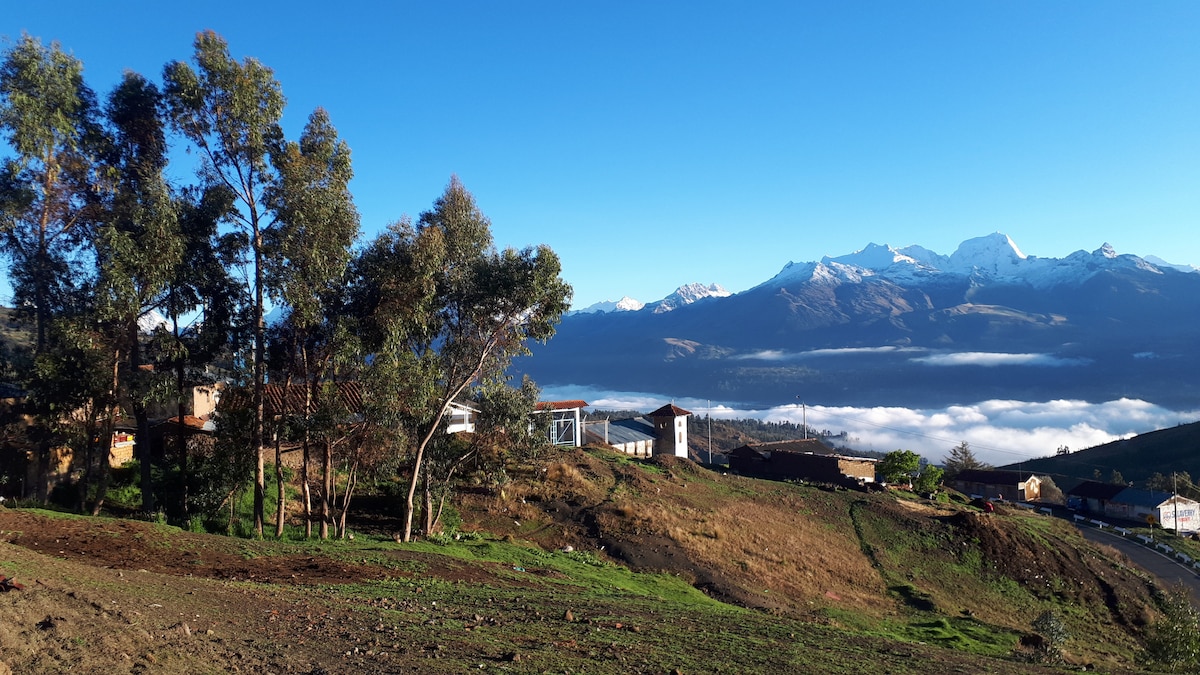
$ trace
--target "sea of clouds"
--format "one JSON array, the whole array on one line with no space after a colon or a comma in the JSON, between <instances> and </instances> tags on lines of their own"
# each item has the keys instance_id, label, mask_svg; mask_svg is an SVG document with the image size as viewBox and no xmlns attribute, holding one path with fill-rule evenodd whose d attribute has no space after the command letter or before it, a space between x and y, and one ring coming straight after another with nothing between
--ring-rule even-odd
<instances>
[{"instance_id":1,"label":"sea of clouds","mask_svg":"<svg viewBox=\"0 0 1200 675\"><path fill-rule=\"evenodd\" d=\"M801 423L805 420L812 429L848 433L850 446L857 450L887 452L898 449L913 450L937 464L960 442L967 441L979 460L998 466L1054 454L1061 447L1076 451L1155 430L1200 420L1200 410L1175 411L1138 399L1122 399L1096 403L1079 400L1056 400L1041 402L993 400L934 409L912 409L900 407L858 407L807 405L798 402L762 409L691 398L676 398L646 393L603 390L582 386L560 386L543 389L543 400L585 400L593 409L650 411L670 402L693 413L698 420L709 414L716 419L744 418ZM703 432L693 421L692 433Z\"/></svg>"}]
</instances>

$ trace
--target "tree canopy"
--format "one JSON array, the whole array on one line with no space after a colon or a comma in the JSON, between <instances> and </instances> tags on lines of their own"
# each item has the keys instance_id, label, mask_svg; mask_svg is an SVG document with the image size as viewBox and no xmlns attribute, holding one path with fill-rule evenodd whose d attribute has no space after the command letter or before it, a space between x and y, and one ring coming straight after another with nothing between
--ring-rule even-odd
<instances>
[{"instance_id":1,"label":"tree canopy","mask_svg":"<svg viewBox=\"0 0 1200 675\"><path fill-rule=\"evenodd\" d=\"M266 385L297 386L303 403L275 411L271 434L304 444L305 519L308 523L308 447L322 447L322 535L329 524L336 491L343 523L353 484L338 483L368 461L407 477L405 538L410 538L417 483L445 485L466 456L480 458L502 444L523 448L525 439L507 435L525 429L538 392L532 381L510 387L505 374L512 358L529 353L528 342L549 340L571 297L557 255L547 246L496 248L489 221L457 176L417 220L402 219L359 248L360 219L349 188L353 173L349 144L339 136L326 110L316 108L296 141L286 138L282 125L286 101L272 70L251 57L237 61L222 36L207 30L196 35L190 60L173 60L163 68L161 87L138 73L127 73L101 106L84 80L81 61L27 35L0 56L0 130L12 151L0 168L0 250L7 257L18 303L29 311L36 328L35 347L19 377L40 410L41 476L49 476L47 448L65 442L86 457L79 502L103 503L111 433L117 420L130 416L137 420L139 453L147 452L149 411L168 404L179 429L176 456L142 454L142 507L152 510L166 480L181 487L166 506L179 513L231 503L249 451L254 472L254 533L262 536L265 507ZM183 430L188 386L218 380L233 387L222 406L219 451L190 458ZM444 413L457 400L478 409L480 435L466 445L442 442ZM172 145L193 151L197 165L169 177ZM274 304L286 318L268 332L266 310ZM168 319L148 333L144 320L156 311ZM284 496L280 489L275 533L283 532ZM276 449L276 482L285 478ZM343 384L362 394L347 400Z\"/></svg>"}]
</instances>

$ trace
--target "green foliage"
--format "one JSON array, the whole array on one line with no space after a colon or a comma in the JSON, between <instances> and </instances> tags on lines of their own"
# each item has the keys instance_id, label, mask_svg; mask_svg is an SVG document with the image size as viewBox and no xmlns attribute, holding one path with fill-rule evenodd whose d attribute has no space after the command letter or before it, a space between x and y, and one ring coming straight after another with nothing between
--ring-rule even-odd
<instances>
[{"instance_id":1,"label":"green foliage","mask_svg":"<svg viewBox=\"0 0 1200 675\"><path fill-rule=\"evenodd\" d=\"M921 459L919 455L912 451L904 450L896 450L887 454L878 464L877 471L887 483L908 483L911 477L915 475L920 468Z\"/></svg>"},{"instance_id":2,"label":"green foliage","mask_svg":"<svg viewBox=\"0 0 1200 675\"><path fill-rule=\"evenodd\" d=\"M1163 615L1147 629L1145 657L1151 666L1170 672L1196 672L1200 667L1200 613L1192 604L1190 594L1182 587L1172 591L1158 594L1155 599Z\"/></svg>"},{"instance_id":3,"label":"green foliage","mask_svg":"<svg viewBox=\"0 0 1200 675\"><path fill-rule=\"evenodd\" d=\"M1039 659L1044 662L1059 662L1062 658L1061 649L1069 637L1067 629L1061 618L1053 610L1045 610L1031 623L1031 628L1044 639L1038 651Z\"/></svg>"},{"instance_id":4,"label":"green foliage","mask_svg":"<svg viewBox=\"0 0 1200 675\"><path fill-rule=\"evenodd\" d=\"M992 467L978 460L971 449L968 442L962 441L959 445L952 448L949 455L943 458L942 467L945 473L945 480L952 480L960 473L965 470L976 469L987 469Z\"/></svg>"},{"instance_id":5,"label":"green foliage","mask_svg":"<svg viewBox=\"0 0 1200 675\"><path fill-rule=\"evenodd\" d=\"M445 409L473 385L500 379L513 357L528 354L528 340L547 341L569 303L571 288L560 279L561 264L549 247L495 250L488 221L458 178L454 176L432 210L422 213L416 225L404 220L395 224L369 245L355 263L351 314L363 319L356 333L362 337L364 352L372 355L367 380L371 399L404 403L368 412L382 415L375 422L383 426L403 427L414 442L415 462L405 506L405 540L411 536L413 496L425 463L425 453L441 426Z\"/></svg>"},{"instance_id":6,"label":"green foliage","mask_svg":"<svg viewBox=\"0 0 1200 675\"><path fill-rule=\"evenodd\" d=\"M1059 504L1065 504L1067 497L1051 477L1047 475L1039 476L1041 481L1040 488L1041 501Z\"/></svg>"},{"instance_id":7,"label":"green foliage","mask_svg":"<svg viewBox=\"0 0 1200 675\"><path fill-rule=\"evenodd\" d=\"M913 482L913 488L915 492L923 495L935 492L941 484L943 479L943 469L932 465L926 465L917 478Z\"/></svg>"},{"instance_id":8,"label":"green foliage","mask_svg":"<svg viewBox=\"0 0 1200 675\"><path fill-rule=\"evenodd\" d=\"M0 245L12 264L9 272L17 308L31 308L37 323L36 351L45 349L51 316L77 304L79 283L87 277L78 270L80 245L85 241L94 218L99 184L97 157L103 147L95 95L82 79L83 63L63 51L57 43L46 46L26 34L4 56L0 68L0 131L15 154L0 167Z\"/></svg>"}]
</instances>

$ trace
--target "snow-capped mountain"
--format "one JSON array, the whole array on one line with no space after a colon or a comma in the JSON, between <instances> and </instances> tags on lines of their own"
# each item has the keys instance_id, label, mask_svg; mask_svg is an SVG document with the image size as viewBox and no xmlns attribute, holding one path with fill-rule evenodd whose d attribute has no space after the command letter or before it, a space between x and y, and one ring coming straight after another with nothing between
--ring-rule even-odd
<instances>
[{"instance_id":1,"label":"snow-capped mountain","mask_svg":"<svg viewBox=\"0 0 1200 675\"><path fill-rule=\"evenodd\" d=\"M690 304L709 298L720 298L727 297L732 294L718 284L705 285L697 283L692 283L680 287L672 294L657 302L649 305L650 310L657 314L671 311Z\"/></svg>"},{"instance_id":2,"label":"snow-capped mountain","mask_svg":"<svg viewBox=\"0 0 1200 675\"><path fill-rule=\"evenodd\" d=\"M817 263L788 263L780 273L761 286L770 286L798 281L838 282L859 283L864 277L875 276L898 283L914 283L941 275L953 275L972 278L979 282L1025 285L1038 289L1045 289L1064 284L1082 284L1100 272L1121 267L1132 267L1159 274L1162 269L1195 272L1198 268L1182 265L1172 265L1152 257L1144 259L1133 255L1120 255L1107 243L1090 253L1080 250L1064 258L1043 258L1025 255L1007 235L995 233L964 241L952 255L941 255L920 246L898 248L872 243L860 251L832 258L827 256Z\"/></svg>"},{"instance_id":3,"label":"snow-capped mountain","mask_svg":"<svg viewBox=\"0 0 1200 675\"><path fill-rule=\"evenodd\" d=\"M672 294L654 303L642 303L628 296L624 296L618 301L603 301L579 310L573 311L569 314L590 314L620 312L636 312L645 309L653 313L664 313L688 305L707 298L718 298L730 296L732 294L718 284L705 285L697 283L691 283L680 287Z\"/></svg>"},{"instance_id":4,"label":"snow-capped mountain","mask_svg":"<svg viewBox=\"0 0 1200 675\"><path fill-rule=\"evenodd\" d=\"M588 306L582 309L572 311L571 314L588 314L613 312L634 311L638 311L644 307L644 303L641 302L628 296L623 296L619 301L602 301Z\"/></svg>"},{"instance_id":5,"label":"snow-capped mountain","mask_svg":"<svg viewBox=\"0 0 1200 675\"><path fill-rule=\"evenodd\" d=\"M879 405L933 405L1007 397L1025 400L1140 398L1162 404L1200 408L1200 351L1194 348L1200 332L1200 276L1193 267L1120 253L1107 244L1054 259L1028 255L1002 232L967 240L948 256L916 245L899 248L874 243L854 253L807 262L791 262L765 282L734 295L717 286L689 284L665 299L633 311L573 314L564 319L553 341L539 348L524 370L543 386L570 384L774 405L798 395L830 404Z\"/></svg>"},{"instance_id":6,"label":"snow-capped mountain","mask_svg":"<svg viewBox=\"0 0 1200 675\"><path fill-rule=\"evenodd\" d=\"M1145 261L1159 268L1170 268L1178 271L1194 273L1200 272L1200 267L1184 264L1176 264L1170 263L1157 256L1152 255L1148 255L1143 257Z\"/></svg>"},{"instance_id":7,"label":"snow-capped mountain","mask_svg":"<svg viewBox=\"0 0 1200 675\"><path fill-rule=\"evenodd\" d=\"M157 311L152 309L138 318L138 328L139 332L146 334L154 332L157 328L161 327L170 330L171 324L162 314Z\"/></svg>"}]
</instances>

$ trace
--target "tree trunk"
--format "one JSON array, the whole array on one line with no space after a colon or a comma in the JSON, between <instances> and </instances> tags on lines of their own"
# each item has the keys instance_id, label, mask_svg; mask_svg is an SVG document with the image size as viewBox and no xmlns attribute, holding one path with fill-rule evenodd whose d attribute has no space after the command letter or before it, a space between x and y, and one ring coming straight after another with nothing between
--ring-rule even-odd
<instances>
[{"instance_id":1,"label":"tree trunk","mask_svg":"<svg viewBox=\"0 0 1200 675\"><path fill-rule=\"evenodd\" d=\"M320 539L329 539L329 526L332 519L334 479L332 445L331 441L326 440L322 442L323 448L323 492L321 506L321 516Z\"/></svg>"},{"instance_id":2,"label":"tree trunk","mask_svg":"<svg viewBox=\"0 0 1200 675\"><path fill-rule=\"evenodd\" d=\"M141 488L143 495L143 509L148 512L155 511L155 502L153 488L152 459L152 450L149 437L149 421L147 412L139 392L132 392L131 403L136 423L135 446L136 453L141 459ZM128 325L129 370L128 378L138 378L140 364L140 347L137 320ZM114 366L112 395L113 399L113 414L116 415L118 410L116 404L119 384L118 369Z\"/></svg>"},{"instance_id":3,"label":"tree trunk","mask_svg":"<svg viewBox=\"0 0 1200 675\"><path fill-rule=\"evenodd\" d=\"M337 525L338 533L338 538L346 538L346 523L349 506L355 488L357 484L357 471L359 462L356 456L349 468L348 473L347 486L343 496Z\"/></svg>"},{"instance_id":4,"label":"tree trunk","mask_svg":"<svg viewBox=\"0 0 1200 675\"><path fill-rule=\"evenodd\" d=\"M305 527L305 538L308 539L312 537L312 519L313 515L312 511L310 481L309 471L310 463L310 444L306 437L303 442L303 455L301 471L301 477L304 519Z\"/></svg>"},{"instance_id":5,"label":"tree trunk","mask_svg":"<svg viewBox=\"0 0 1200 675\"><path fill-rule=\"evenodd\" d=\"M285 515L285 495L284 474L282 464L281 439L282 431L282 421L276 425L275 438L275 469L278 491L275 536L282 539L284 533Z\"/></svg>"},{"instance_id":6,"label":"tree trunk","mask_svg":"<svg viewBox=\"0 0 1200 675\"><path fill-rule=\"evenodd\" d=\"M257 215L252 209L251 218L253 225L252 239L254 259L255 298L254 376L254 395L255 416L252 441L256 453L255 464L254 528L256 537L262 538L263 534L265 498L264 431L265 427L264 406L265 366L265 328L263 286L262 236L259 226Z\"/></svg>"},{"instance_id":7,"label":"tree trunk","mask_svg":"<svg viewBox=\"0 0 1200 675\"><path fill-rule=\"evenodd\" d=\"M424 536L428 537L432 533L433 523L432 496L430 485L430 480L428 467L426 465L422 482L423 500L423 514L424 526L423 528Z\"/></svg>"},{"instance_id":8,"label":"tree trunk","mask_svg":"<svg viewBox=\"0 0 1200 675\"><path fill-rule=\"evenodd\" d=\"M185 361L180 356L175 363L176 377L177 415L179 423L176 428L177 449L180 457L180 510L185 524L189 519L189 485L190 481L186 431L184 424L185 416ZM172 288L170 304L170 311L172 318L173 334L177 349L181 343L179 327L178 314L175 304L175 294ZM163 441L165 447L166 441L165 435Z\"/></svg>"}]
</instances>

